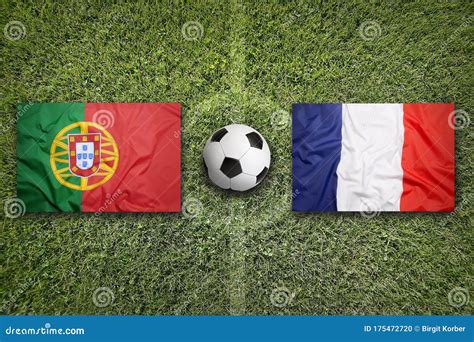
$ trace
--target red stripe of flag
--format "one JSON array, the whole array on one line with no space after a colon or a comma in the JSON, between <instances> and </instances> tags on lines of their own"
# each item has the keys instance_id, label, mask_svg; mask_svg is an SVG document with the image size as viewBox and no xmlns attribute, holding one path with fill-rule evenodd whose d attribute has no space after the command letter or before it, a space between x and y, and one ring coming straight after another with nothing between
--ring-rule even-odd
<instances>
[{"instance_id":1,"label":"red stripe of flag","mask_svg":"<svg viewBox=\"0 0 474 342\"><path fill-rule=\"evenodd\" d=\"M450 115L454 110L454 104L404 104L404 140L402 160L403 175L403 191L400 203L400 211L453 211L455 198L454 189L454 132L453 125L448 122Z\"/></svg>"},{"instance_id":2,"label":"red stripe of flag","mask_svg":"<svg viewBox=\"0 0 474 342\"><path fill-rule=\"evenodd\" d=\"M119 152L119 160L117 169L111 179L102 185L95 189L83 192L82 203L82 211L133 212L175 212L180 210L180 105L176 103L87 103L85 107L85 121L95 122L103 125L114 138L118 146Z\"/></svg>"}]
</instances>

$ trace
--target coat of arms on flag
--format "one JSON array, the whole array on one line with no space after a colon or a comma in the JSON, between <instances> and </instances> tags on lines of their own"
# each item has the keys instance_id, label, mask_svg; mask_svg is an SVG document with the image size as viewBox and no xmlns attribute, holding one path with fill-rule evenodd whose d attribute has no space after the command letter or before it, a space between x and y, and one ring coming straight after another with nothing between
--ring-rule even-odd
<instances>
[{"instance_id":1,"label":"coat of arms on flag","mask_svg":"<svg viewBox=\"0 0 474 342\"><path fill-rule=\"evenodd\" d=\"M119 154L119 150L114 138L103 126L93 122L78 122L66 126L58 132L51 145L50 156L51 168L55 177L59 183L67 187L77 190L91 190L103 184L111 179L118 166ZM80 177L80 185L70 181L72 176ZM79 133L70 133L78 130L79 128Z\"/></svg>"},{"instance_id":2,"label":"coat of arms on flag","mask_svg":"<svg viewBox=\"0 0 474 342\"><path fill-rule=\"evenodd\" d=\"M17 126L17 196L25 203L26 211L34 212L43 211L72 211L147 212L180 211L180 136L175 134L180 131L180 105L176 103L59 103L18 105L21 112Z\"/></svg>"},{"instance_id":3,"label":"coat of arms on flag","mask_svg":"<svg viewBox=\"0 0 474 342\"><path fill-rule=\"evenodd\" d=\"M69 157L69 170L74 174L81 177L89 177L96 173L99 168L101 155L100 153L101 133L93 133L91 134L71 134L67 136Z\"/></svg>"}]
</instances>

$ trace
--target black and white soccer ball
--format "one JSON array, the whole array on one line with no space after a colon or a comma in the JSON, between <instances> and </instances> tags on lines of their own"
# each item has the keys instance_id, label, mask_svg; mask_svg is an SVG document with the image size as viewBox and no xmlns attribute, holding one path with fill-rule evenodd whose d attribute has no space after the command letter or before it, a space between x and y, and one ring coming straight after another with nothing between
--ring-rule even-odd
<instances>
[{"instance_id":1,"label":"black and white soccer ball","mask_svg":"<svg viewBox=\"0 0 474 342\"><path fill-rule=\"evenodd\" d=\"M259 132L248 126L240 124L231 124L220 129L213 134L206 144L203 155L206 170L211 181L216 185L224 189L231 189L237 191L246 191L258 185L265 177L270 167L271 155L267 142Z\"/></svg>"}]
</instances>

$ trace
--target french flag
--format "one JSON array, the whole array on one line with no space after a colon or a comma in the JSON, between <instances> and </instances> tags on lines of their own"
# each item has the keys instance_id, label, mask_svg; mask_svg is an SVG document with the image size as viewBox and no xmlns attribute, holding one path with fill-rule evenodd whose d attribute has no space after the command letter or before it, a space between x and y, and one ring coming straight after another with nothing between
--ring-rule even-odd
<instances>
[{"instance_id":1,"label":"french flag","mask_svg":"<svg viewBox=\"0 0 474 342\"><path fill-rule=\"evenodd\" d=\"M292 109L293 125L292 139L293 179L293 210L307 212L350 211L377 211L404 212L427 211L454 211L454 127L453 120L454 104L437 104L294 104Z\"/></svg>"}]
</instances>

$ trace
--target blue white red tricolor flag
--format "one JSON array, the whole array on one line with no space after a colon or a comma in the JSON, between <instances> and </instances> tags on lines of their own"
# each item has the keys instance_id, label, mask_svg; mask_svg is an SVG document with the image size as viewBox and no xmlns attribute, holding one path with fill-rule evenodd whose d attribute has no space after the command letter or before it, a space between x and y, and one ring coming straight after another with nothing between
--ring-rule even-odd
<instances>
[{"instance_id":1,"label":"blue white red tricolor flag","mask_svg":"<svg viewBox=\"0 0 474 342\"><path fill-rule=\"evenodd\" d=\"M454 104L293 104L293 210L319 212L338 211L454 211L454 129L453 118Z\"/></svg>"}]
</instances>

